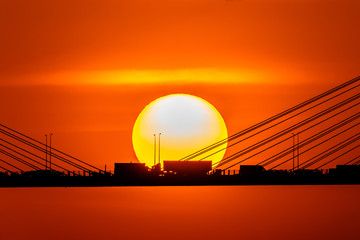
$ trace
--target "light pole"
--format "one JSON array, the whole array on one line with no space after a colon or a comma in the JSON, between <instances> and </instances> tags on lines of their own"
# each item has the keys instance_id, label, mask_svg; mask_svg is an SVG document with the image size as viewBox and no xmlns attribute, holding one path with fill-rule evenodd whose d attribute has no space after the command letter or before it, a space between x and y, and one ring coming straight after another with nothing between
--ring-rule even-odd
<instances>
[{"instance_id":1,"label":"light pole","mask_svg":"<svg viewBox=\"0 0 360 240\"><path fill-rule=\"evenodd\" d=\"M156 164L156 134L152 134L154 135L154 167Z\"/></svg>"},{"instance_id":2,"label":"light pole","mask_svg":"<svg viewBox=\"0 0 360 240\"><path fill-rule=\"evenodd\" d=\"M292 133L293 143L293 171L294 173L295 165L295 135L296 134Z\"/></svg>"},{"instance_id":3,"label":"light pole","mask_svg":"<svg viewBox=\"0 0 360 240\"><path fill-rule=\"evenodd\" d=\"M297 159L298 169L299 171L299 167L300 159L299 161L300 149L300 144L299 137L299 133L297 133Z\"/></svg>"},{"instance_id":4,"label":"light pole","mask_svg":"<svg viewBox=\"0 0 360 240\"><path fill-rule=\"evenodd\" d=\"M50 136L50 153L49 160L50 172L51 170L51 157L52 143L52 137L53 133L51 133Z\"/></svg>"},{"instance_id":5,"label":"light pole","mask_svg":"<svg viewBox=\"0 0 360 240\"><path fill-rule=\"evenodd\" d=\"M46 167L45 170L47 170L47 134L45 134L46 140L46 144L45 155L46 155L45 159L46 163Z\"/></svg>"},{"instance_id":6,"label":"light pole","mask_svg":"<svg viewBox=\"0 0 360 240\"><path fill-rule=\"evenodd\" d=\"M160 139L161 133L159 133L159 155L158 153L159 157L158 155L159 161L160 166L161 164L161 160L160 155L161 157L160 152L161 148L160 147Z\"/></svg>"}]
</instances>

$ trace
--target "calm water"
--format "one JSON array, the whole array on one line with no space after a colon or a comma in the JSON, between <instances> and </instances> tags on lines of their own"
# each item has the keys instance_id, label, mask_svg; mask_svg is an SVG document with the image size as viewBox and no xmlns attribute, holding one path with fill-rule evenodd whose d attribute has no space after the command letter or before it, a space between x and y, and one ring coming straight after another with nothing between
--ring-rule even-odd
<instances>
[{"instance_id":1,"label":"calm water","mask_svg":"<svg viewBox=\"0 0 360 240\"><path fill-rule=\"evenodd\" d=\"M219 186L209 187L124 187L102 188L37 188L15 189L0 189L1 202L0 239L139 239L301 239L360 239L360 186Z\"/></svg>"}]
</instances>

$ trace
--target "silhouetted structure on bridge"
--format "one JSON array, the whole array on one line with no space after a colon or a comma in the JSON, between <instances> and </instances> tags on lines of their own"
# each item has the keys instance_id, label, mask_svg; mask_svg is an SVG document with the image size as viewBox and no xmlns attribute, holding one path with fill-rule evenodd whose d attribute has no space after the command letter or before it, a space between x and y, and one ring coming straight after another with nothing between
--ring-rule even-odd
<instances>
[{"instance_id":1,"label":"silhouetted structure on bridge","mask_svg":"<svg viewBox=\"0 0 360 240\"><path fill-rule=\"evenodd\" d=\"M145 163L115 163L114 168L114 176L130 177L147 175L148 169L145 165Z\"/></svg>"},{"instance_id":2,"label":"silhouetted structure on bridge","mask_svg":"<svg viewBox=\"0 0 360 240\"><path fill-rule=\"evenodd\" d=\"M164 171L168 173L169 174L175 174L185 176L200 176L205 175L211 171L212 169L212 162L210 161L164 161Z\"/></svg>"},{"instance_id":3,"label":"silhouetted structure on bridge","mask_svg":"<svg viewBox=\"0 0 360 240\"><path fill-rule=\"evenodd\" d=\"M159 163L150 168L140 163L116 163L114 175L83 161L44 143L0 123L0 186L103 186L126 185L194 185L249 184L341 184L360 183L360 155L358 151L360 136L360 101L359 82L359 76L303 102L252 126L176 161L164 161L163 170ZM212 156L226 150L227 154L221 161L215 162L208 161ZM331 164L336 167L323 170Z\"/></svg>"}]
</instances>

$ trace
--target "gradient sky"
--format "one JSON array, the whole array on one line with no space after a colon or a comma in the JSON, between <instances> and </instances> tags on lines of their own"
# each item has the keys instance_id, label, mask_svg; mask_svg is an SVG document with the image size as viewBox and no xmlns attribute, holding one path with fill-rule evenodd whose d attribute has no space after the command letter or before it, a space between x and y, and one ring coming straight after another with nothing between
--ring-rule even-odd
<instances>
[{"instance_id":1,"label":"gradient sky","mask_svg":"<svg viewBox=\"0 0 360 240\"><path fill-rule=\"evenodd\" d=\"M98 166L106 164L111 167L114 162L127 162L135 159L131 144L131 131L137 116L146 104L163 95L175 93L185 93L197 95L212 103L224 117L229 133L233 133L259 121L329 88L359 75L360 59L359 31L360 23L360 2L356 0L274 0L270 1L260 0L176 0L170 1L148 0L89 0L85 1L69 0L12 0L0 0L0 97L1 123L31 135L41 140L47 132L54 132L54 146Z\"/></svg>"}]
</instances>

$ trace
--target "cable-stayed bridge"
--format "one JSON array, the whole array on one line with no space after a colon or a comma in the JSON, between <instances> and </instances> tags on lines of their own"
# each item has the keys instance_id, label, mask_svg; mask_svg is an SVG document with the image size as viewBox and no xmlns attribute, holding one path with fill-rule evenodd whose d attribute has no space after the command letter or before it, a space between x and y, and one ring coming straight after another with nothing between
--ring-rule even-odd
<instances>
[{"instance_id":1,"label":"cable-stayed bridge","mask_svg":"<svg viewBox=\"0 0 360 240\"><path fill-rule=\"evenodd\" d=\"M0 169L8 172L21 171L19 172L44 170L50 172L63 172L69 175L71 174L76 175L90 175L96 173L103 173L104 171L75 157L72 156L49 145L43 143L35 139L20 132L10 128L0 123Z\"/></svg>"},{"instance_id":2,"label":"cable-stayed bridge","mask_svg":"<svg viewBox=\"0 0 360 240\"><path fill-rule=\"evenodd\" d=\"M269 118L248 128L231 135L227 138L197 151L175 162L178 163L193 163L195 159L197 163L211 163L206 171L206 180L202 174L185 176L165 169L155 165L151 170L140 164L122 165L118 163L119 170L112 174L55 148L49 145L0 123L0 187L4 178L3 186L50 186L137 185L176 185L239 184L250 183L241 175L241 166L262 168L271 177L266 180L276 177L276 181L269 181L278 184L284 184L285 180L299 185L305 182L286 178L277 179L279 172L285 176L297 176L310 170L314 173L321 174L321 178L315 177L306 178L305 184L311 184L313 180L318 183L339 183L338 176L332 176L328 171L324 174L323 170L340 166L339 171L350 170L352 177L347 181L340 183L360 183L360 119L360 76L359 76ZM210 162L213 156L227 151L225 156L220 162ZM233 170L233 176L240 176L240 178L224 178L227 171L229 176L230 170L239 169L240 165L240 172L236 174ZM49 184L43 182L51 177ZM212 163L213 172L209 172ZM27 185L29 181L33 183Z\"/></svg>"},{"instance_id":3,"label":"cable-stayed bridge","mask_svg":"<svg viewBox=\"0 0 360 240\"><path fill-rule=\"evenodd\" d=\"M246 129L231 135L227 138L215 143L181 159L182 161L195 160L211 160L211 157L226 150L227 154L220 162L213 162L213 167L225 170L234 168L242 164L252 164L264 166L268 169L286 169L297 170L313 168L318 169L325 168L337 164L352 164L356 165L360 163L359 148L360 129L359 125L360 109L360 90L359 76L316 96L265 120Z\"/></svg>"}]
</instances>

